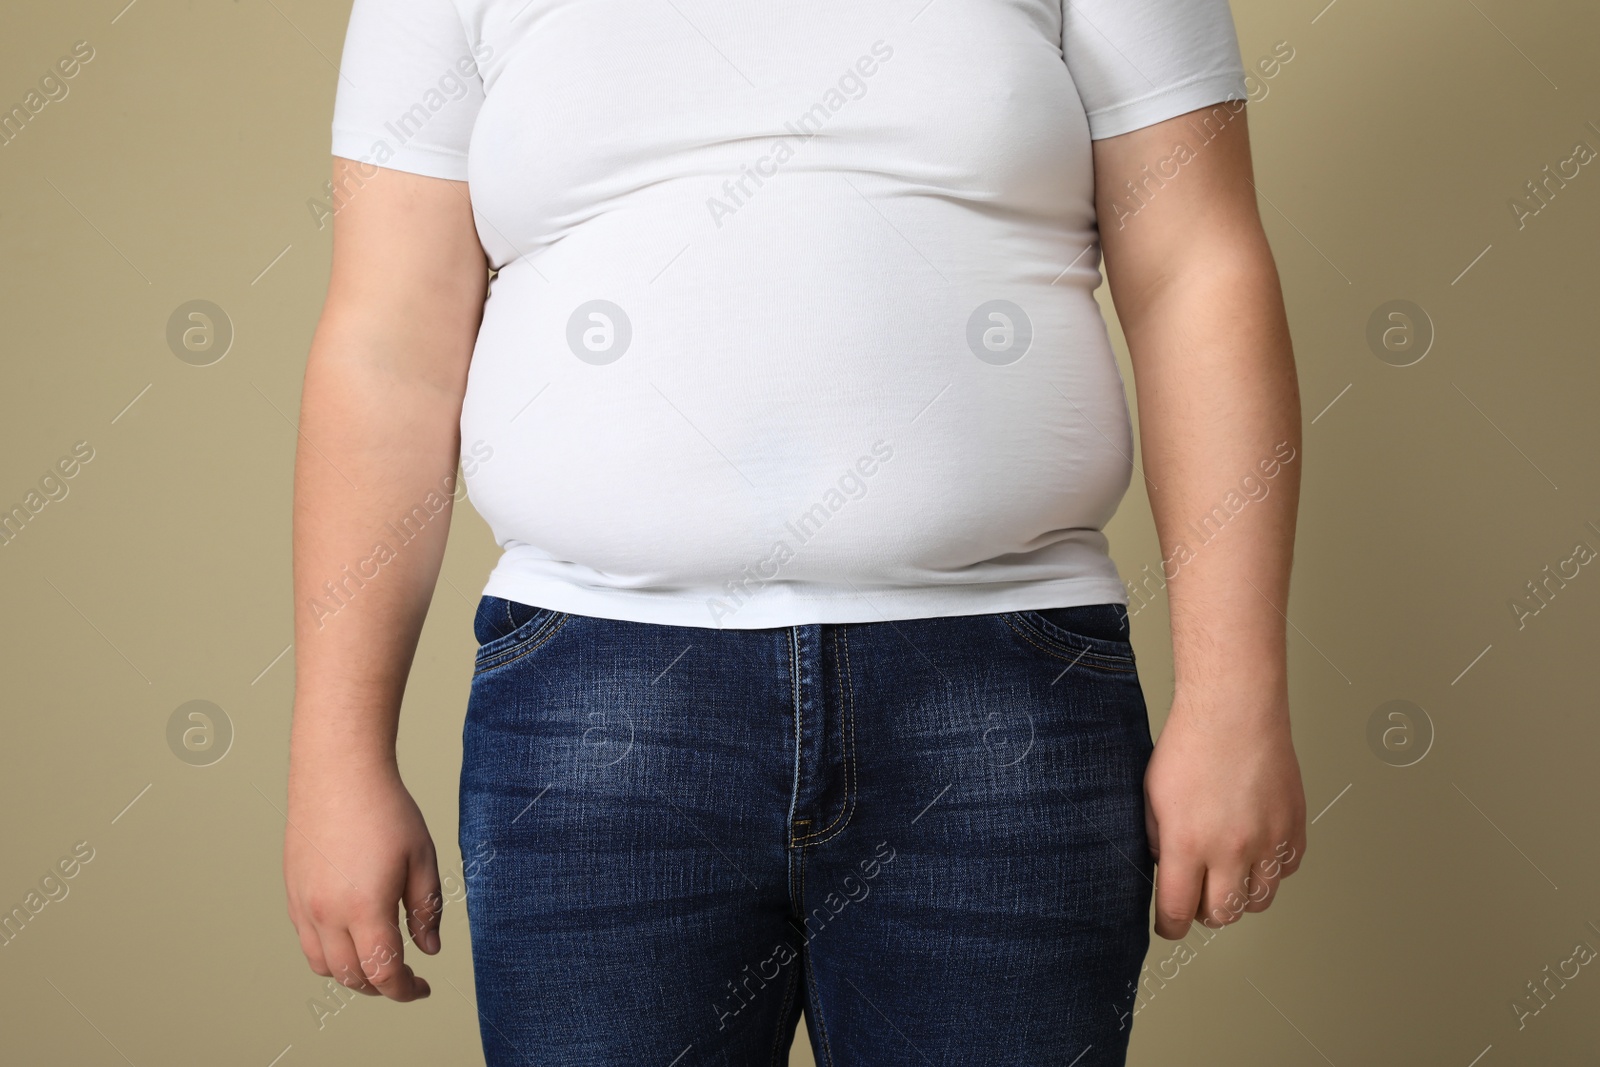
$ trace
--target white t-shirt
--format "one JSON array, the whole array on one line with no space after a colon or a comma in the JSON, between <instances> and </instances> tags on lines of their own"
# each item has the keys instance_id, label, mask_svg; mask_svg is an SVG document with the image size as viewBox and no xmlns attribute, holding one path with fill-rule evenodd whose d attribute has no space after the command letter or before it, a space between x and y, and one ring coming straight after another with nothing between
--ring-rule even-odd
<instances>
[{"instance_id":1,"label":"white t-shirt","mask_svg":"<svg viewBox=\"0 0 1600 1067\"><path fill-rule=\"evenodd\" d=\"M561 611L645 622L741 628L902 619L1127 601L1102 531L1129 485L1133 447L1123 384L1093 292L1101 281L1090 142L1247 94L1228 0L809 0L802 4L703 0L354 0L337 91L331 149L339 156L469 184L479 236L495 271L473 355L460 429L468 495L504 550L484 592Z\"/></svg>"}]
</instances>

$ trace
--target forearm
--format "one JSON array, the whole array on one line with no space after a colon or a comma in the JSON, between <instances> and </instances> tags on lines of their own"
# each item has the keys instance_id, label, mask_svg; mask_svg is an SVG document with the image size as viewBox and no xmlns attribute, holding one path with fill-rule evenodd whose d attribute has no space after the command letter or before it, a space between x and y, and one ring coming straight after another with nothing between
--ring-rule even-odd
<instances>
[{"instance_id":1,"label":"forearm","mask_svg":"<svg viewBox=\"0 0 1600 1067\"><path fill-rule=\"evenodd\" d=\"M1298 392L1277 275L1264 239L1253 236L1227 248L1213 248L1206 261L1172 276L1122 319L1135 368L1144 472L1161 546L1172 628L1176 707L1189 714L1272 719L1286 714L1285 616L1298 496L1301 440Z\"/></svg>"},{"instance_id":2,"label":"forearm","mask_svg":"<svg viewBox=\"0 0 1600 1067\"><path fill-rule=\"evenodd\" d=\"M383 322L369 312L326 312L313 342L305 380L295 472L293 533L296 655L295 711L291 739L291 774L326 755L346 764L381 766L392 763L401 697L439 571L449 526L459 443L460 390L451 384L395 375L395 345L427 345L430 331L407 337L406 323Z\"/></svg>"}]
</instances>

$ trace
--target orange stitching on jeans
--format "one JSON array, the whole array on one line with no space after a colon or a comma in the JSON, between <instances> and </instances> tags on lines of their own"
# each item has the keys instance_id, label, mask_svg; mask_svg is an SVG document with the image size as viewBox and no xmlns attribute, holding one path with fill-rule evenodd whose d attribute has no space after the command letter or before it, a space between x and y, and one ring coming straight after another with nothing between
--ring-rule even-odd
<instances>
[{"instance_id":1,"label":"orange stitching on jeans","mask_svg":"<svg viewBox=\"0 0 1600 1067\"><path fill-rule=\"evenodd\" d=\"M795 843L803 843L820 844L823 837L838 824L841 818L848 819L851 797L851 776L847 758L845 770L845 795L840 810L826 827L795 838ZM838 667L838 647L836 638L834 645L835 670L841 688L840 715L845 716L845 707L843 687L843 676ZM841 717L841 748L845 747L845 720Z\"/></svg>"},{"instance_id":2,"label":"orange stitching on jeans","mask_svg":"<svg viewBox=\"0 0 1600 1067\"><path fill-rule=\"evenodd\" d=\"M803 700L800 688L798 656L799 644L795 627L790 627L788 631L791 652L790 669L794 709L795 741L795 774L790 806L788 814L790 821L787 827L788 842L786 847L793 848L797 845L793 816L798 801L803 740Z\"/></svg>"},{"instance_id":3,"label":"orange stitching on jeans","mask_svg":"<svg viewBox=\"0 0 1600 1067\"><path fill-rule=\"evenodd\" d=\"M853 703L853 683L850 678L848 654L847 629L841 625L838 630L834 648L835 670L840 686L841 733L845 772L845 798L840 812L827 827L797 840L814 845L821 844L842 832L853 816L856 788ZM839 646L844 645L844 665L841 671L839 661Z\"/></svg>"},{"instance_id":4,"label":"orange stitching on jeans","mask_svg":"<svg viewBox=\"0 0 1600 1067\"><path fill-rule=\"evenodd\" d=\"M798 880L794 857L797 851L803 856L803 850L796 850L787 852L789 874L788 881L789 897L793 911L803 919L803 896L798 888Z\"/></svg>"},{"instance_id":5,"label":"orange stitching on jeans","mask_svg":"<svg viewBox=\"0 0 1600 1067\"><path fill-rule=\"evenodd\" d=\"M530 636L530 644L526 644L518 649L507 650L518 653L505 659L487 664L475 669L473 678L505 666L530 654L549 641L572 617L564 613L557 616L543 634L536 639Z\"/></svg>"},{"instance_id":6,"label":"orange stitching on jeans","mask_svg":"<svg viewBox=\"0 0 1600 1067\"><path fill-rule=\"evenodd\" d=\"M1135 667L1114 666L1115 663L1124 663L1129 661L1118 659L1114 659L1084 649L1080 654L1072 658L1070 662L1093 661L1086 664L1103 670L1122 673L1137 673ZM1001 620L1026 642L1053 658L1067 660L1067 656L1041 643L1017 625L1009 615L1000 615Z\"/></svg>"}]
</instances>

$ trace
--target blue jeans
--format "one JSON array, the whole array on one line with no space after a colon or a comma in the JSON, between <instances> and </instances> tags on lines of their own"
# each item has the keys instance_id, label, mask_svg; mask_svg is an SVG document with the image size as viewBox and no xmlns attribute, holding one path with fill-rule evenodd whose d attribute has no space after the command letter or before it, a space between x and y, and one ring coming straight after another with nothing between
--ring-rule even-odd
<instances>
[{"instance_id":1,"label":"blue jeans","mask_svg":"<svg viewBox=\"0 0 1600 1067\"><path fill-rule=\"evenodd\" d=\"M464 731L460 829L481 1035L489 1066L783 1067L802 1012L820 1067L1003 1065L1094 1067L1124 1063L1137 981L1147 947L1153 864L1146 847L1142 779L1153 744L1121 606L1106 605L897 621L735 631L626 622L563 613L486 595L474 620L479 646Z\"/></svg>"}]
</instances>

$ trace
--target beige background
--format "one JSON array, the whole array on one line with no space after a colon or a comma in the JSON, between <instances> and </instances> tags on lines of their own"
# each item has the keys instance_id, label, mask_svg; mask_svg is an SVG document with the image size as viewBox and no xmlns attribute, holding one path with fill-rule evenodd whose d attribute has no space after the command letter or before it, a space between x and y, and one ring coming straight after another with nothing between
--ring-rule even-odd
<instances>
[{"instance_id":1,"label":"beige background","mask_svg":"<svg viewBox=\"0 0 1600 1067\"><path fill-rule=\"evenodd\" d=\"M1592 835L1596 795L1595 638L1600 632L1600 566L1586 566L1520 631L1509 601L1581 542L1600 550L1595 421L1600 162L1587 165L1521 230L1507 202L1580 141L1600 145L1600 10L1583 2L1235 0L1247 64L1286 40L1295 52L1251 108L1262 208L1283 275L1301 374L1306 426L1302 523L1290 616L1294 722L1313 822L1307 862L1270 912L1190 944L1192 957L1141 1002L1132 1064L1571 1065L1597 1062L1600 968L1585 967L1519 1030L1512 1001L1583 942L1600 948L1600 881ZM0 39L0 101L10 107L80 39L96 54L0 156L5 379L0 395L0 505L15 504L82 439L95 456L0 554L4 667L0 909L18 905L75 842L88 841L94 857L0 953L3 1059L31 1064L479 1063L464 910L448 907L442 957L422 963L436 995L414 1006L359 999L319 1027L307 1001L320 993L285 919L279 864L292 658L288 575L291 464L301 372L326 280L330 240L307 209L328 174L328 124L347 3L74 0L8 6ZM470 670L472 605L496 551L481 519L462 508L408 693L401 749L404 770L453 869L459 734ZM238 333L225 359L202 368L178 360L164 338L169 314L193 298L220 304ZM1365 338L1368 316L1392 298L1420 304L1438 335L1422 361L1398 368L1377 359ZM165 738L172 711L194 698L220 705L236 732L227 756L208 768L185 765ZM1391 698L1420 704L1436 734L1420 763L1391 767L1367 743L1368 718ZM1154 724L1159 728L1171 686L1162 599L1134 622ZM1136 485L1110 530L1125 576L1160 559L1146 502ZM1151 971L1174 950L1157 939Z\"/></svg>"}]
</instances>

